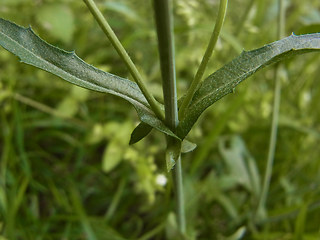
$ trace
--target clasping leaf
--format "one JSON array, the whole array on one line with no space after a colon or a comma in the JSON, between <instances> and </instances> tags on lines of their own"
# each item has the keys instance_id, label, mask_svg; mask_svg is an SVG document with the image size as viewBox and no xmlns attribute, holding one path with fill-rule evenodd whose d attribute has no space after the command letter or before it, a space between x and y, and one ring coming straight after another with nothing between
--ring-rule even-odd
<instances>
[{"instance_id":1,"label":"clasping leaf","mask_svg":"<svg viewBox=\"0 0 320 240\"><path fill-rule=\"evenodd\" d=\"M320 50L320 33L316 33L314 34L301 35L299 36L293 35L265 46L261 48L247 52L243 50L242 54L229 63L224 66L204 80L201 85L195 93L191 102L187 110L184 118L180 122L177 135L182 139L186 136L203 111L217 101L226 95L233 92L238 84L259 70L271 64L299 54Z\"/></svg>"},{"instance_id":2,"label":"clasping leaf","mask_svg":"<svg viewBox=\"0 0 320 240\"><path fill-rule=\"evenodd\" d=\"M33 32L31 28L24 28L6 20L0 18L0 45L20 58L22 62L32 65L58 76L71 83L88 89L100 92L109 93L120 97L130 102L135 108L141 121L153 127L166 134L177 138L177 136L156 117L150 107L147 101L137 85L137 84L131 81L98 69L88 64L82 60L73 52L69 52L62 50L47 43L41 39Z\"/></svg>"}]
</instances>

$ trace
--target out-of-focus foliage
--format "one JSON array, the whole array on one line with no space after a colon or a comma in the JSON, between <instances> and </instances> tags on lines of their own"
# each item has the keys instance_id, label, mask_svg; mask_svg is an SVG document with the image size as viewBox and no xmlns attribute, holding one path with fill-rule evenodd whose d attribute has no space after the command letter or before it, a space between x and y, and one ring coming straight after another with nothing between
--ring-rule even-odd
<instances>
[{"instance_id":1,"label":"out-of-focus foliage","mask_svg":"<svg viewBox=\"0 0 320 240\"><path fill-rule=\"evenodd\" d=\"M171 193L171 176L165 176L163 137L155 131L138 144L128 147L131 132L138 122L133 108L120 99L112 96L89 92L72 86L49 74L18 62L17 58L1 49L0 57L0 239L175 239L176 226ZM273 175L264 218L255 216L257 197L265 171L272 105L274 71L270 67L240 85L235 93L218 102L206 111L190 134L189 139L199 145L195 150L183 156L188 226L189 235L196 239L284 239L319 239L319 215L320 124L320 81L319 54L309 54L286 61L281 76L283 85L278 138ZM79 56L98 68L130 79L128 72L81 1L73 0L1 0L0 16L25 26L31 25L38 34L52 44L68 50L76 50ZM98 0L98 4L145 78L154 95L161 101L160 75L151 1L131 0ZM250 50L276 40L277 0L231 0L221 37L207 72L207 76L244 50ZM214 24L219 0L175 0L174 4L175 18L176 59L179 96L186 90L197 68ZM286 35L320 31L320 4L318 0L286 0ZM61 24L61 15L65 21Z\"/></svg>"}]
</instances>

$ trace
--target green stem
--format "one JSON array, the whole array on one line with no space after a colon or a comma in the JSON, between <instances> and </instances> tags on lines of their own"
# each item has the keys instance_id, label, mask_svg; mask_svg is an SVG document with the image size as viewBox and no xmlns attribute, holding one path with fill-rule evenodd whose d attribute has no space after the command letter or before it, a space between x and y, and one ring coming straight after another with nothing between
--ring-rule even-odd
<instances>
[{"instance_id":1,"label":"green stem","mask_svg":"<svg viewBox=\"0 0 320 240\"><path fill-rule=\"evenodd\" d=\"M174 183L175 185L177 209L177 213L178 223L179 229L182 234L184 234L186 233L186 229L185 210L184 198L183 183L183 177L181 159L181 155L176 162L176 163L175 167L173 171L175 179Z\"/></svg>"},{"instance_id":2,"label":"green stem","mask_svg":"<svg viewBox=\"0 0 320 240\"><path fill-rule=\"evenodd\" d=\"M161 70L163 90L165 110L165 117L167 125L174 130L178 126L177 104L176 81L175 67L174 52L175 52L174 45L173 26L173 22L170 10L170 4L169 0L154 0L154 8L157 31L160 59Z\"/></svg>"},{"instance_id":3,"label":"green stem","mask_svg":"<svg viewBox=\"0 0 320 240\"><path fill-rule=\"evenodd\" d=\"M94 17L107 37L122 59L126 65L132 76L134 80L137 84L144 95L146 99L150 105L156 116L162 120L164 120L163 112L161 110L158 104L154 98L149 92L147 88L143 82L142 77L126 51L113 31L105 18L96 5L93 0L83 0Z\"/></svg>"},{"instance_id":4,"label":"green stem","mask_svg":"<svg viewBox=\"0 0 320 240\"><path fill-rule=\"evenodd\" d=\"M273 112L272 119L271 132L268 152L267 163L264 180L263 187L262 189L258 207L258 213L263 211L265 207L268 193L271 179L274 159L277 139L278 124L279 118L279 114L281 95L281 81L280 77L281 65L277 64L275 68L274 76L275 82L274 95ZM279 3L279 8L278 31L277 35L278 39L282 38L284 36L285 20L285 13L284 2L283 0L279 0L278 5Z\"/></svg>"},{"instance_id":5,"label":"green stem","mask_svg":"<svg viewBox=\"0 0 320 240\"><path fill-rule=\"evenodd\" d=\"M64 119L67 121L72 122L72 123L77 125L80 127L87 127L90 125L86 122L84 122L78 119L73 118L71 117L67 117L56 110L32 99L28 98L17 93L12 94L12 96L14 99L24 104L32 107L38 110L56 117Z\"/></svg>"},{"instance_id":6,"label":"green stem","mask_svg":"<svg viewBox=\"0 0 320 240\"><path fill-rule=\"evenodd\" d=\"M171 0L154 0L154 7L155 17L159 47L161 71L162 79L165 110L165 120L167 125L175 132L177 126L179 121L178 116L176 85L175 63L174 56L175 51L174 48L173 24ZM183 183L181 161L181 153L179 152L179 157L176 159L169 159L177 161L173 171L176 202L176 207L179 230L183 236L186 231L186 226L184 204ZM179 144L176 139L167 136L167 151L169 151ZM172 158L174 156L169 154Z\"/></svg>"},{"instance_id":7,"label":"green stem","mask_svg":"<svg viewBox=\"0 0 320 240\"><path fill-rule=\"evenodd\" d=\"M227 7L228 0L220 0L219 10L215 26L205 53L198 69L193 80L189 89L183 101L179 111L179 119L182 120L188 107L197 88L203 76L208 63L212 55L214 47L215 47L217 41L226 15Z\"/></svg>"}]
</instances>

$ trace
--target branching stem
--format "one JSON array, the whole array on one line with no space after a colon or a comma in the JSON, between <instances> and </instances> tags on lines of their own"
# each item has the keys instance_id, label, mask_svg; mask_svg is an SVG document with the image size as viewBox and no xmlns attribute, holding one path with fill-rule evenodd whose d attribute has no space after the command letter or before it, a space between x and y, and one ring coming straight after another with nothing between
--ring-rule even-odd
<instances>
[{"instance_id":1,"label":"branching stem","mask_svg":"<svg viewBox=\"0 0 320 240\"><path fill-rule=\"evenodd\" d=\"M105 18L94 2L93 0L83 0L94 17L107 37L122 59L126 65L132 76L134 80L137 84L148 102L151 108L154 112L156 116L162 120L164 120L164 116L163 112L160 108L159 105L154 98L149 92L142 79L142 77L126 51L115 34Z\"/></svg>"},{"instance_id":2,"label":"branching stem","mask_svg":"<svg viewBox=\"0 0 320 240\"><path fill-rule=\"evenodd\" d=\"M228 0L220 0L219 10L215 26L213 31L208 45L202 60L193 80L189 89L183 101L179 111L179 120L182 120L188 107L197 88L202 79L208 63L212 55L215 46L217 41L224 21L227 9L227 6Z\"/></svg>"}]
</instances>

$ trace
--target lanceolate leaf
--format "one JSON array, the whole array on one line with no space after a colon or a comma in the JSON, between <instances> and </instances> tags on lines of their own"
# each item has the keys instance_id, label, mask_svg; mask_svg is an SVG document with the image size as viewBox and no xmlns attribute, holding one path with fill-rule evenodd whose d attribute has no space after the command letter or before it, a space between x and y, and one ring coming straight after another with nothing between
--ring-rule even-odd
<instances>
[{"instance_id":1,"label":"lanceolate leaf","mask_svg":"<svg viewBox=\"0 0 320 240\"><path fill-rule=\"evenodd\" d=\"M151 126L142 122L133 130L130 140L129 144L131 145L136 143L143 139L145 137L151 132L152 128Z\"/></svg>"},{"instance_id":2,"label":"lanceolate leaf","mask_svg":"<svg viewBox=\"0 0 320 240\"><path fill-rule=\"evenodd\" d=\"M184 119L180 123L178 129L178 136L183 139L188 133L203 111L215 102L230 93L232 93L234 88L241 82L259 70L266 66L284 59L290 57L300 54L313 51L320 50L320 33L315 34L301 35L300 36L292 35L288 37L270 44L258 49L250 51L245 51L238 57L224 66L204 80L199 88L195 93L193 98L186 112Z\"/></svg>"},{"instance_id":3,"label":"lanceolate leaf","mask_svg":"<svg viewBox=\"0 0 320 240\"><path fill-rule=\"evenodd\" d=\"M0 18L0 45L20 58L22 62L32 65L58 76L69 82L82 87L100 92L109 93L120 97L130 102L136 109L141 120L147 124L169 135L176 137L176 135L159 120L153 113L147 101L137 85L133 82L100 70L86 63L82 60L73 52L67 52L51 45L42 40L33 32L31 28L24 28L8 21Z\"/></svg>"}]
</instances>

